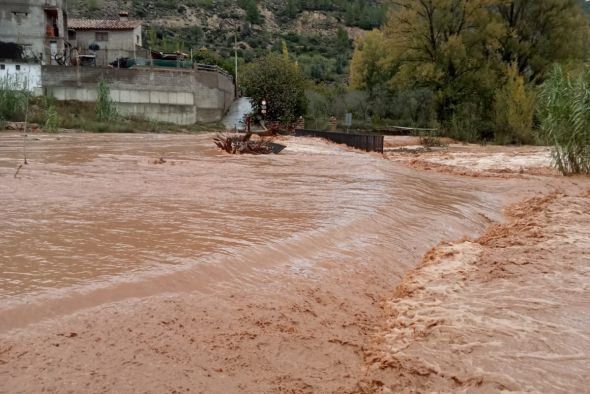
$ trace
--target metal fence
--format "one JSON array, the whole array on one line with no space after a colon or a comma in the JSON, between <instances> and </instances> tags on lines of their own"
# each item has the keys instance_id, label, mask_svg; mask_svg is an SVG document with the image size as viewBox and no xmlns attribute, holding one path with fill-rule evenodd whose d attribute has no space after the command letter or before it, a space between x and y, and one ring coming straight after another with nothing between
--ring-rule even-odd
<instances>
[{"instance_id":1,"label":"metal fence","mask_svg":"<svg viewBox=\"0 0 590 394\"><path fill-rule=\"evenodd\" d=\"M47 53L47 60L45 64L69 66L79 65L85 66L127 68L138 67L170 68L193 69L199 71L220 73L233 81L233 76L226 70L216 65L203 64L195 63L189 59L179 60L152 59L151 53L148 49L136 46L135 50L113 49L101 49L94 51L87 49L67 48L59 51L53 55L49 55L50 47L45 48Z\"/></svg>"},{"instance_id":2,"label":"metal fence","mask_svg":"<svg viewBox=\"0 0 590 394\"><path fill-rule=\"evenodd\" d=\"M438 132L438 130L433 128L421 128L413 127L391 126L384 126L376 128L376 132L377 131L386 135L430 135L434 134Z\"/></svg>"},{"instance_id":3,"label":"metal fence","mask_svg":"<svg viewBox=\"0 0 590 394\"><path fill-rule=\"evenodd\" d=\"M45 64L54 65L62 65L66 66L75 65L78 60L83 65L92 65L100 67L107 67L118 59L142 59L150 58L150 51L144 48L137 46L133 50L125 49L112 49L106 48L93 51L85 47L70 46L53 52L51 48L46 45L44 59Z\"/></svg>"},{"instance_id":4,"label":"metal fence","mask_svg":"<svg viewBox=\"0 0 590 394\"><path fill-rule=\"evenodd\" d=\"M127 68L135 66L165 67L170 68L193 68L193 62L189 60L165 60L159 59L139 58L134 59L129 59L126 66Z\"/></svg>"},{"instance_id":5,"label":"metal fence","mask_svg":"<svg viewBox=\"0 0 590 394\"><path fill-rule=\"evenodd\" d=\"M336 132L323 131L303 129L298 129L294 131L296 136L301 136L323 138L339 144L344 144L351 147L367 151L368 152L378 152L383 153L384 143L384 135L375 135L355 134Z\"/></svg>"},{"instance_id":6,"label":"metal fence","mask_svg":"<svg viewBox=\"0 0 590 394\"><path fill-rule=\"evenodd\" d=\"M216 65L210 65L206 64L194 63L194 68L199 71L214 72L219 73L224 75L230 79L233 80L234 76L232 75L224 69Z\"/></svg>"}]
</instances>

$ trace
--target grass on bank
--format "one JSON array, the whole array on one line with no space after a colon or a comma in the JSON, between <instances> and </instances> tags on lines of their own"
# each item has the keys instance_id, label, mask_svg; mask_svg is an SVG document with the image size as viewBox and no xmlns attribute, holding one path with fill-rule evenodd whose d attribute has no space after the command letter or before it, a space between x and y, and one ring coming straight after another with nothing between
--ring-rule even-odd
<instances>
[{"instance_id":1,"label":"grass on bank","mask_svg":"<svg viewBox=\"0 0 590 394\"><path fill-rule=\"evenodd\" d=\"M18 90L10 89L11 80L6 79L0 79L0 125L10 120L19 121L24 121L26 114L31 95L27 90Z\"/></svg>"},{"instance_id":2,"label":"grass on bank","mask_svg":"<svg viewBox=\"0 0 590 394\"><path fill-rule=\"evenodd\" d=\"M125 133L141 132L164 133L191 133L223 130L224 126L220 123L201 123L190 125L178 125L154 120L135 117L124 117L118 113L115 105L110 98L110 87L102 80L97 87L98 99L96 103L91 103L72 101L58 101L51 97L35 97L27 90L18 87L24 85L4 77L0 82L0 130L5 129L8 122L19 122L26 121L37 124L48 132L56 132L61 129L65 129L84 132L102 132Z\"/></svg>"},{"instance_id":3,"label":"grass on bank","mask_svg":"<svg viewBox=\"0 0 590 394\"><path fill-rule=\"evenodd\" d=\"M107 133L137 133L141 132L156 133L194 133L214 131L224 131L224 126L220 123L199 123L191 125L180 125L135 117L123 117L119 115L115 117L107 116L105 120L100 120L97 114L96 104L83 102L71 101L64 102L45 97L31 97L18 91L9 91L0 89L0 130L5 129L9 121L15 121L20 122L25 120L26 101L30 100L28 121L40 125L46 132L56 132L62 129L84 132Z\"/></svg>"},{"instance_id":4,"label":"grass on bank","mask_svg":"<svg viewBox=\"0 0 590 394\"><path fill-rule=\"evenodd\" d=\"M118 114L116 117L108 116L101 121L97 115L96 103L90 103L70 101L68 102L56 101L55 106L61 118L61 128L71 130L100 133L134 133L138 132L159 133L192 133L224 130L224 126L219 123L199 123L191 125L180 125L142 118L136 117L124 117ZM43 116L42 112L39 116Z\"/></svg>"}]
</instances>

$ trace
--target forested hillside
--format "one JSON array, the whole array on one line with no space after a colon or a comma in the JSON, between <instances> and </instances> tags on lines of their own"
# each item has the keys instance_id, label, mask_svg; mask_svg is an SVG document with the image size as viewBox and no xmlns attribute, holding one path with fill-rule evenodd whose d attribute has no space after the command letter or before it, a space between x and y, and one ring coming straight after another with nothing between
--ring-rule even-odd
<instances>
[{"instance_id":1,"label":"forested hillside","mask_svg":"<svg viewBox=\"0 0 590 394\"><path fill-rule=\"evenodd\" d=\"M379 26L385 21L387 13L386 0L169 0L136 0L123 2L112 0L75 0L69 2L72 17L116 18L120 10L128 10L131 18L143 19L148 27L145 32L144 43L154 49L169 51L192 49L203 62L217 63L231 70L233 66L234 33L237 29L238 53L241 62L248 63L272 50L282 51L284 42L290 54L295 57L307 76L315 81L340 82L345 80L353 47L353 40L363 32Z\"/></svg>"}]
</instances>

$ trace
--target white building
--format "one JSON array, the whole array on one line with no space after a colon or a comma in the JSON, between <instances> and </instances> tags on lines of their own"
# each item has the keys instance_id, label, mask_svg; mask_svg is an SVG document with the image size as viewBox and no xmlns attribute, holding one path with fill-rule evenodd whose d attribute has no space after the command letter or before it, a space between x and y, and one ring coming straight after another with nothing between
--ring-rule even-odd
<instances>
[{"instance_id":1,"label":"white building","mask_svg":"<svg viewBox=\"0 0 590 394\"><path fill-rule=\"evenodd\" d=\"M27 90L34 95L39 96L43 95L42 82L42 67L40 64L19 62L18 60L0 60L0 88L7 88L11 90Z\"/></svg>"}]
</instances>

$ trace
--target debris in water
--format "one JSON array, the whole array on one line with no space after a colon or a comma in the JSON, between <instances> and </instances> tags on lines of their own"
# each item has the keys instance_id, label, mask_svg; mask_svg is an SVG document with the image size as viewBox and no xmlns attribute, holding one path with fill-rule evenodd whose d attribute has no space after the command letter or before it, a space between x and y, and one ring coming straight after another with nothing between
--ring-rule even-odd
<instances>
[{"instance_id":1,"label":"debris in water","mask_svg":"<svg viewBox=\"0 0 590 394\"><path fill-rule=\"evenodd\" d=\"M286 146L274 143L270 140L261 139L258 141L253 141L250 139L253 133L250 132L242 135L219 134L215 136L213 140L217 147L226 152L232 154L270 154L272 153L277 154L287 147Z\"/></svg>"},{"instance_id":2,"label":"debris in water","mask_svg":"<svg viewBox=\"0 0 590 394\"><path fill-rule=\"evenodd\" d=\"M20 170L23 166L23 164L20 164L17 169L14 175L14 178L17 178L17 176Z\"/></svg>"}]
</instances>

